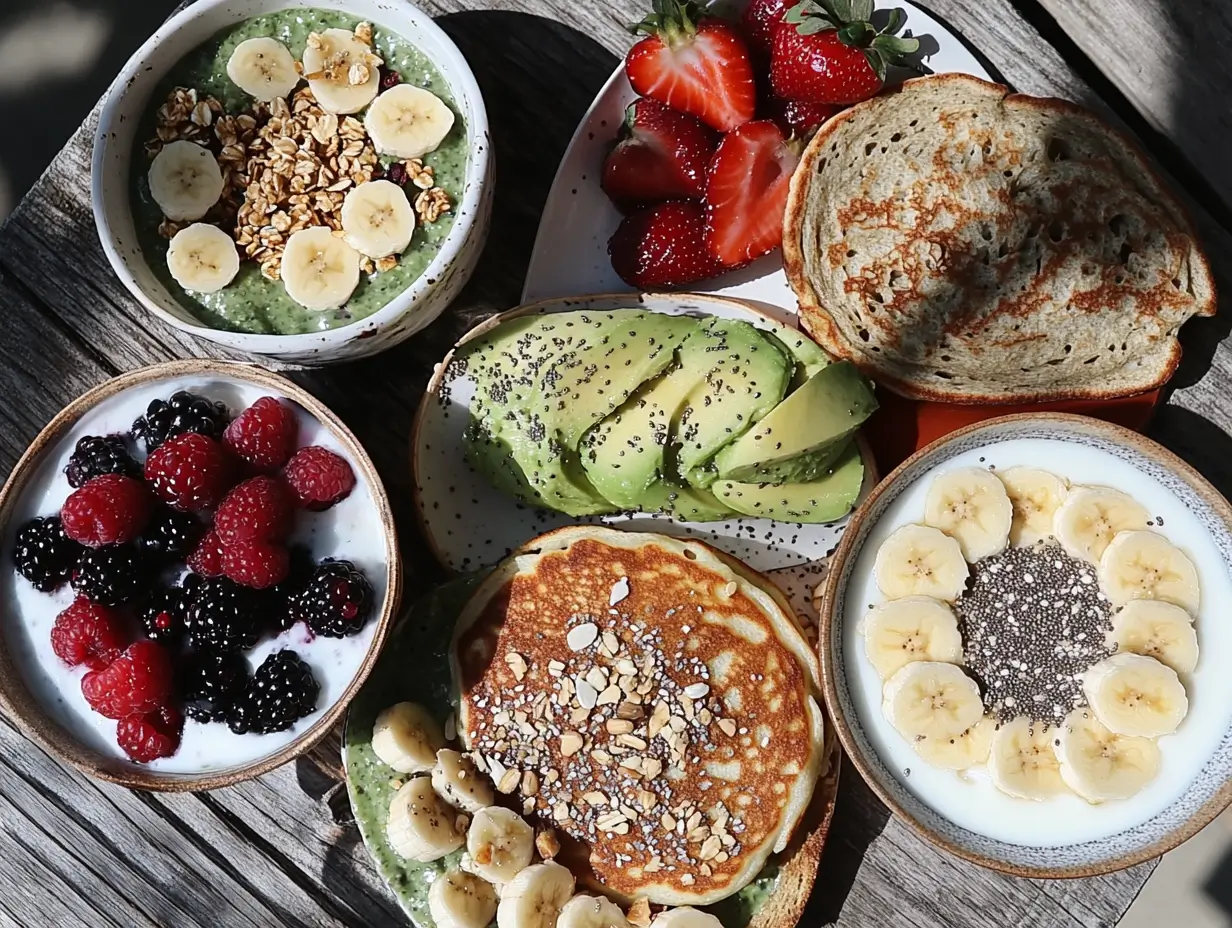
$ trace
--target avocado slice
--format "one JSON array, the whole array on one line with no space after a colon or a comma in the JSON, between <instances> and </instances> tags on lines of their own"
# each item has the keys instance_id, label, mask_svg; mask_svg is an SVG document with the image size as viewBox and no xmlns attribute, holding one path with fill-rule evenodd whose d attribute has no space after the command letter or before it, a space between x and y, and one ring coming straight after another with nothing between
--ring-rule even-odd
<instances>
[{"instance_id":1,"label":"avocado slice","mask_svg":"<svg viewBox=\"0 0 1232 928\"><path fill-rule=\"evenodd\" d=\"M817 344L801 331L782 324L770 319L773 327L773 333L771 337L776 339L795 364L794 374L788 388L788 395L798 389L822 369L830 364L831 360Z\"/></svg>"},{"instance_id":2,"label":"avocado slice","mask_svg":"<svg viewBox=\"0 0 1232 928\"><path fill-rule=\"evenodd\" d=\"M751 430L716 456L715 465L719 476L724 480L749 481L758 473L805 454L819 450L848 437L877 409L877 403L870 385L850 362L839 362L826 366L777 406Z\"/></svg>"},{"instance_id":3,"label":"avocado slice","mask_svg":"<svg viewBox=\"0 0 1232 928\"><path fill-rule=\"evenodd\" d=\"M864 477L864 465L858 447L852 442L826 475L808 483L794 483L775 486L719 480L713 486L713 492L720 502L745 515L799 523L828 523L838 520L850 512L858 498Z\"/></svg>"},{"instance_id":4,"label":"avocado slice","mask_svg":"<svg viewBox=\"0 0 1232 928\"><path fill-rule=\"evenodd\" d=\"M665 481L651 489L651 498L658 509L689 522L709 522L720 521L733 517L735 512L721 503L711 491Z\"/></svg>"},{"instance_id":5,"label":"avocado slice","mask_svg":"<svg viewBox=\"0 0 1232 928\"><path fill-rule=\"evenodd\" d=\"M690 485L705 489L716 475L707 472L705 466L720 450L737 439L774 409L783 398L795 366L775 339L746 322L715 317L703 321L700 333L687 341L679 354L682 367L706 372L688 396L673 437L678 446L677 471Z\"/></svg>"},{"instance_id":6,"label":"avocado slice","mask_svg":"<svg viewBox=\"0 0 1232 928\"><path fill-rule=\"evenodd\" d=\"M846 449L850 439L834 442L824 447L778 463L755 469L749 476L742 478L742 482L776 485L791 483L806 483L817 479L827 473L831 466Z\"/></svg>"}]
</instances>

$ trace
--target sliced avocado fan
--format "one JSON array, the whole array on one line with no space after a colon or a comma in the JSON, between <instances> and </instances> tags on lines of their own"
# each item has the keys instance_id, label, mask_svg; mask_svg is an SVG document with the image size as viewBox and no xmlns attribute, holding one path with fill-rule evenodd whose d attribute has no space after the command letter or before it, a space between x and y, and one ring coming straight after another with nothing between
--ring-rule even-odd
<instances>
[{"instance_id":1,"label":"sliced avocado fan","mask_svg":"<svg viewBox=\"0 0 1232 928\"><path fill-rule=\"evenodd\" d=\"M711 488L720 502L745 515L799 523L827 523L836 521L849 513L858 499L864 476L864 463L855 442L849 442L829 472L816 480L803 483L792 483L775 486L719 480Z\"/></svg>"}]
</instances>

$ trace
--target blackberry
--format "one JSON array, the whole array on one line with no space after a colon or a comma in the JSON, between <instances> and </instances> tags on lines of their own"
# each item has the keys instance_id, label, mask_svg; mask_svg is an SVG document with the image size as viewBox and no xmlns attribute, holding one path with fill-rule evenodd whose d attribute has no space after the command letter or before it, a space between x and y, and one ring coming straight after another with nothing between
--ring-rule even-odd
<instances>
[{"instance_id":1,"label":"blackberry","mask_svg":"<svg viewBox=\"0 0 1232 928\"><path fill-rule=\"evenodd\" d=\"M165 508L156 513L138 540L138 545L149 555L151 560L165 565L183 563L193 552L207 528L194 514Z\"/></svg>"},{"instance_id":2,"label":"blackberry","mask_svg":"<svg viewBox=\"0 0 1232 928\"><path fill-rule=\"evenodd\" d=\"M241 586L224 577L203 578L198 585L186 612L185 622L191 646L198 651L237 651L250 649L256 642L259 635L260 600L253 590Z\"/></svg>"},{"instance_id":3,"label":"blackberry","mask_svg":"<svg viewBox=\"0 0 1232 928\"><path fill-rule=\"evenodd\" d=\"M181 694L184 714L200 722L220 722L225 720L228 712L243 693L249 681L247 662L239 652L194 653L184 664L181 677Z\"/></svg>"},{"instance_id":4,"label":"blackberry","mask_svg":"<svg viewBox=\"0 0 1232 928\"><path fill-rule=\"evenodd\" d=\"M266 658L227 715L228 727L237 734L254 733L263 734L287 730L298 720L310 714L315 710L319 686L309 666L293 651L282 650Z\"/></svg>"},{"instance_id":5,"label":"blackberry","mask_svg":"<svg viewBox=\"0 0 1232 928\"><path fill-rule=\"evenodd\" d=\"M326 559L317 568L305 587L290 598L290 609L295 620L303 620L316 635L338 638L356 634L362 629L372 609L373 591L365 576L349 561Z\"/></svg>"},{"instance_id":6,"label":"blackberry","mask_svg":"<svg viewBox=\"0 0 1232 928\"><path fill-rule=\"evenodd\" d=\"M84 549L80 544L68 537L58 516L33 519L23 525L17 533L14 555L16 570L42 592L50 592L68 580Z\"/></svg>"},{"instance_id":7,"label":"blackberry","mask_svg":"<svg viewBox=\"0 0 1232 928\"><path fill-rule=\"evenodd\" d=\"M185 634L187 609L202 578L190 573L180 585L164 588L155 592L139 612L142 627L147 637L160 642L176 642Z\"/></svg>"},{"instance_id":8,"label":"blackberry","mask_svg":"<svg viewBox=\"0 0 1232 928\"><path fill-rule=\"evenodd\" d=\"M282 582L271 588L260 593L266 625L277 631L284 631L292 627L298 620L291 604L292 598L304 588L312 578L314 573L314 564L308 550L300 546L295 546L289 549L290 563L288 575Z\"/></svg>"},{"instance_id":9,"label":"blackberry","mask_svg":"<svg viewBox=\"0 0 1232 928\"><path fill-rule=\"evenodd\" d=\"M103 436L85 436L79 440L65 470L69 484L75 488L80 488L92 478L107 474L116 474L141 479L142 469L129 453L123 437L119 435Z\"/></svg>"},{"instance_id":10,"label":"blackberry","mask_svg":"<svg viewBox=\"0 0 1232 928\"><path fill-rule=\"evenodd\" d=\"M225 404L211 401L201 396L180 390L167 401L155 399L150 403L145 414L135 421L132 428L133 434L141 439L148 453L153 451L170 438L192 431L220 441L231 416Z\"/></svg>"},{"instance_id":11,"label":"blackberry","mask_svg":"<svg viewBox=\"0 0 1232 928\"><path fill-rule=\"evenodd\" d=\"M136 599L146 591L150 576L149 565L142 552L131 544L112 544L84 550L72 574L72 587L77 593L98 604L112 607L122 605Z\"/></svg>"}]
</instances>

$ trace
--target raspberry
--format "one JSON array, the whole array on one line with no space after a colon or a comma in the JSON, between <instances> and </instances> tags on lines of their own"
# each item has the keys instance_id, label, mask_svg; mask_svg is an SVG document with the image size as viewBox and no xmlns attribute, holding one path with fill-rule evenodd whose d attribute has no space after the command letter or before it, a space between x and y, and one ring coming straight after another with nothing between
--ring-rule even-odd
<instances>
[{"instance_id":1,"label":"raspberry","mask_svg":"<svg viewBox=\"0 0 1232 928\"><path fill-rule=\"evenodd\" d=\"M83 551L82 546L68 537L58 516L33 519L23 525L17 533L14 556L17 571L41 592L50 592L61 585L69 578Z\"/></svg>"},{"instance_id":2,"label":"raspberry","mask_svg":"<svg viewBox=\"0 0 1232 928\"><path fill-rule=\"evenodd\" d=\"M188 567L196 573L206 577L217 577L222 575L222 562L223 546L221 540L215 531L211 530L203 536L195 551L190 555L187 561Z\"/></svg>"},{"instance_id":3,"label":"raspberry","mask_svg":"<svg viewBox=\"0 0 1232 928\"><path fill-rule=\"evenodd\" d=\"M243 586L255 589L267 589L276 585L287 577L289 570L289 555L287 549L279 545L256 541L247 541L223 547L222 568L224 576Z\"/></svg>"},{"instance_id":4,"label":"raspberry","mask_svg":"<svg viewBox=\"0 0 1232 928\"><path fill-rule=\"evenodd\" d=\"M185 433L199 433L220 441L230 417L226 404L211 401L201 396L183 390L172 395L168 401L157 399L150 403L145 414L135 421L132 428L133 434L142 440L148 454L170 439Z\"/></svg>"},{"instance_id":5,"label":"raspberry","mask_svg":"<svg viewBox=\"0 0 1232 928\"><path fill-rule=\"evenodd\" d=\"M118 720L133 715L142 715L153 712L167 704L172 694L172 663L162 645L145 639L131 645L117 659L104 669L87 673L82 679L81 685L83 696L93 709L105 717Z\"/></svg>"},{"instance_id":6,"label":"raspberry","mask_svg":"<svg viewBox=\"0 0 1232 928\"><path fill-rule=\"evenodd\" d=\"M225 546L249 541L272 542L285 538L290 528L292 505L287 491L281 482L271 477L255 477L240 484L230 491L219 506L215 516L214 529Z\"/></svg>"},{"instance_id":7,"label":"raspberry","mask_svg":"<svg viewBox=\"0 0 1232 928\"><path fill-rule=\"evenodd\" d=\"M327 509L348 496L355 485L355 476L349 463L334 452L319 446L310 446L300 450L291 458L284 471L284 478L301 506L310 510L319 511Z\"/></svg>"},{"instance_id":8,"label":"raspberry","mask_svg":"<svg viewBox=\"0 0 1232 928\"><path fill-rule=\"evenodd\" d=\"M288 404L272 397L261 397L227 427L223 437L224 444L235 454L261 472L274 473L288 462L295 449L298 433L298 420Z\"/></svg>"},{"instance_id":9,"label":"raspberry","mask_svg":"<svg viewBox=\"0 0 1232 928\"><path fill-rule=\"evenodd\" d=\"M368 580L351 562L326 559L318 567L307 584L289 598L289 609L295 620L303 620L315 635L338 638L356 634L364 627L372 610L373 592Z\"/></svg>"},{"instance_id":10,"label":"raspberry","mask_svg":"<svg viewBox=\"0 0 1232 928\"><path fill-rule=\"evenodd\" d=\"M106 544L126 543L136 538L151 517L152 505L148 491L138 480L117 474L106 474L94 478L70 495L63 505L61 516L65 532L72 539L90 547L96 547Z\"/></svg>"},{"instance_id":11,"label":"raspberry","mask_svg":"<svg viewBox=\"0 0 1232 928\"><path fill-rule=\"evenodd\" d=\"M56 617L50 636L53 653L71 667L85 665L92 670L103 670L120 656L127 641L120 616L110 608L92 603L84 597L79 597Z\"/></svg>"},{"instance_id":12,"label":"raspberry","mask_svg":"<svg viewBox=\"0 0 1232 928\"><path fill-rule=\"evenodd\" d=\"M216 507L229 489L231 467L222 446L215 440L193 432L188 432L169 439L150 454L145 466L145 477L156 495L174 509L195 512Z\"/></svg>"},{"instance_id":13,"label":"raspberry","mask_svg":"<svg viewBox=\"0 0 1232 928\"><path fill-rule=\"evenodd\" d=\"M65 471L70 486L80 488L93 478L105 474L116 474L137 478L141 478L141 468L128 452L124 438L119 435L103 436L84 436L77 443Z\"/></svg>"},{"instance_id":14,"label":"raspberry","mask_svg":"<svg viewBox=\"0 0 1232 928\"><path fill-rule=\"evenodd\" d=\"M138 541L138 547L144 551L152 562L164 565L183 563L196 548L207 527L191 513L182 512L162 507L152 518Z\"/></svg>"},{"instance_id":15,"label":"raspberry","mask_svg":"<svg viewBox=\"0 0 1232 928\"><path fill-rule=\"evenodd\" d=\"M147 763L161 757L169 757L177 751L180 743L184 721L180 712L173 707L161 707L156 711L128 716L118 722L116 734L118 746L136 763Z\"/></svg>"}]
</instances>

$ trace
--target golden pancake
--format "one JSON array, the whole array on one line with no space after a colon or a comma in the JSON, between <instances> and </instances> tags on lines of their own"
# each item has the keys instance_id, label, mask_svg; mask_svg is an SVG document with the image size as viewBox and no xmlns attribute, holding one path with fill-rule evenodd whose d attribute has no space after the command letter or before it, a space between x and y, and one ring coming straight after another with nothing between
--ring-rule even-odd
<instances>
[{"instance_id":1,"label":"golden pancake","mask_svg":"<svg viewBox=\"0 0 1232 928\"><path fill-rule=\"evenodd\" d=\"M459 736L526 815L572 839L566 858L581 878L620 899L642 896L662 905L704 905L729 896L756 877L770 854L786 846L812 795L823 761L823 721L816 701L817 663L795 621L773 596L702 543L580 525L543 536L504 562L476 593L459 618L451 653L453 677L459 689Z\"/></svg>"}]
</instances>

